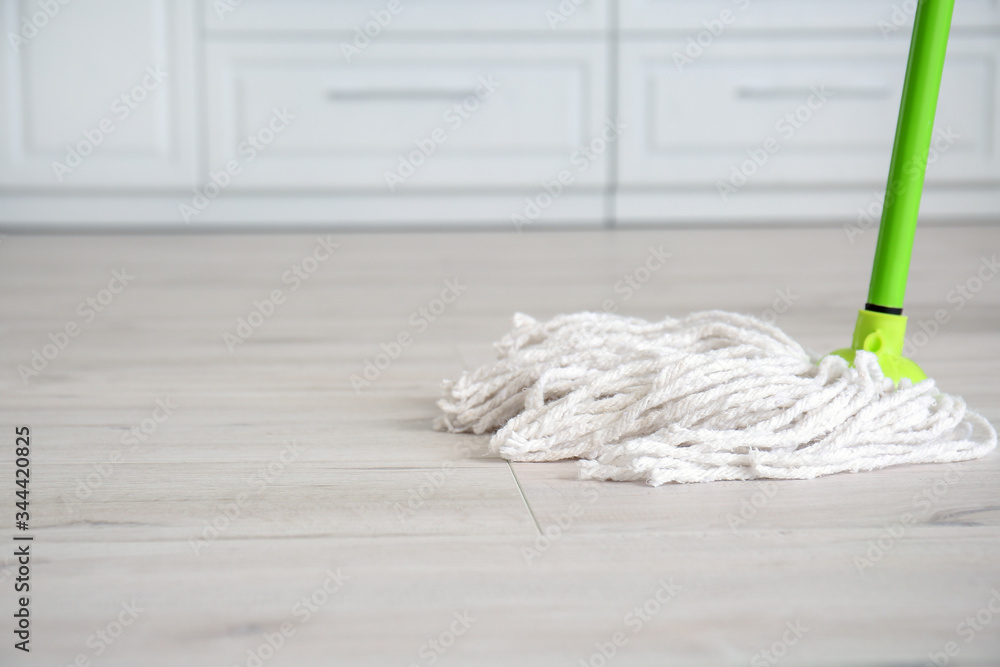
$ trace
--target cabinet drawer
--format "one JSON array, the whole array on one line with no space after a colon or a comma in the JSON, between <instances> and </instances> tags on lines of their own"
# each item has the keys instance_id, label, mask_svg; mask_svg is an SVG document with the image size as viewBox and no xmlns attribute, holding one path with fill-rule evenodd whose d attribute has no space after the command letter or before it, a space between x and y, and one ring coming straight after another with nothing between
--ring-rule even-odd
<instances>
[{"instance_id":1,"label":"cabinet drawer","mask_svg":"<svg viewBox=\"0 0 1000 667\"><path fill-rule=\"evenodd\" d=\"M363 30L369 22L381 19L382 26L371 26L372 34L383 31L387 34L434 33L457 31L557 33L602 30L607 27L609 12L608 0L583 0L578 4L573 0L486 0L245 0L237 3L233 0L202 0L206 27L211 32L241 31L270 32L278 31L354 33L356 28Z\"/></svg>"},{"instance_id":2,"label":"cabinet drawer","mask_svg":"<svg viewBox=\"0 0 1000 667\"><path fill-rule=\"evenodd\" d=\"M211 168L217 170L228 161L237 160L242 168L232 187L391 191L417 191L430 188L534 188L567 167L578 146L600 135L605 121L605 49L599 42L552 45L513 43L498 45L466 43L428 44L382 44L380 50L351 65L344 62L337 47L330 44L267 45L240 43L208 45L209 140ZM255 155L243 143L269 125L276 109L287 109L295 118ZM603 161L577 176L571 186L593 186L604 181ZM385 175L393 172L404 177L401 183ZM412 175L401 160L415 167Z\"/></svg>"},{"instance_id":3,"label":"cabinet drawer","mask_svg":"<svg viewBox=\"0 0 1000 667\"><path fill-rule=\"evenodd\" d=\"M194 57L191 48L196 17L194 0L96 0L84 3L47 3L45 12L37 2L26 0L0 2L0 32L5 39L0 56L0 188L23 187L68 190L80 188L188 188L196 182L197 152ZM17 46L6 42L24 37Z\"/></svg>"},{"instance_id":4,"label":"cabinet drawer","mask_svg":"<svg viewBox=\"0 0 1000 667\"><path fill-rule=\"evenodd\" d=\"M714 44L692 62L678 65L673 54L684 52L685 41L625 44L622 51L621 107L623 119L640 129L622 139L620 174L623 187L669 186L676 184L712 186L729 178L734 167L766 148L767 160L755 170L750 185L884 185L897 117L907 53L907 43L877 39L845 42L763 42L732 39ZM1000 42L997 38L955 38L949 49L937 117L939 154L928 169L928 183L978 183L1000 180L1000 164L997 160L997 88L995 79Z\"/></svg>"},{"instance_id":5,"label":"cabinet drawer","mask_svg":"<svg viewBox=\"0 0 1000 667\"><path fill-rule=\"evenodd\" d=\"M917 0L620 0L620 25L623 30L636 31L649 30L700 31L706 28L708 23L725 20L724 31L738 31L746 29L766 29L811 30L852 29L865 31L869 35L901 35L909 37ZM1000 5L994 0L964 0L956 3L953 21L955 27L979 27L987 24L1000 25Z\"/></svg>"}]
</instances>

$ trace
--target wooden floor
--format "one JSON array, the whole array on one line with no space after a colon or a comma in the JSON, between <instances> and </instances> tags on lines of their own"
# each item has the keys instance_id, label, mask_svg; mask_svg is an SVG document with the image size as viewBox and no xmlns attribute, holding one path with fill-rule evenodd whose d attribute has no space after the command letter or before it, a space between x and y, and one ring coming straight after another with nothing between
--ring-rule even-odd
<instances>
[{"instance_id":1,"label":"wooden floor","mask_svg":"<svg viewBox=\"0 0 1000 667\"><path fill-rule=\"evenodd\" d=\"M577 481L575 463L515 464L484 456L486 437L440 434L430 429L441 380L486 361L517 310L541 317L603 306L609 299L620 312L651 318L717 307L766 316L815 351L847 344L857 309L864 301L875 231L850 242L843 229L786 230L332 235L339 246L326 261L312 260L318 235L89 236L7 236L0 244L0 319L3 433L0 466L1 665L227 666L398 665L636 666L805 665L849 666L1000 665L1000 455L954 466L915 466L807 481L647 486ZM1000 424L1000 280L988 263L1000 250L1000 226L921 230L907 302L913 334L940 309L948 320L912 354L943 387ZM30 657L13 649L14 535L32 535ZM30 531L14 531L14 426L31 427ZM20 376L35 352L52 357L37 375ZM653 251L671 255L657 271L644 268ZM247 340L232 344L239 318L249 319ZM367 359L370 384L355 390L350 376L364 377ZM69 323L80 328L67 342L58 335ZM257 301L270 317L251 316ZM281 289L276 308L263 303Z\"/></svg>"}]
</instances>

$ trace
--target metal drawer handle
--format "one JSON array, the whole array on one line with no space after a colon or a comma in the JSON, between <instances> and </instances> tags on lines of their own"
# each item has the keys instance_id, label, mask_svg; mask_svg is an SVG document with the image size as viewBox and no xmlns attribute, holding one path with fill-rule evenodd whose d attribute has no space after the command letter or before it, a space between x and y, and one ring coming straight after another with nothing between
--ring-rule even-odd
<instances>
[{"instance_id":1,"label":"metal drawer handle","mask_svg":"<svg viewBox=\"0 0 1000 667\"><path fill-rule=\"evenodd\" d=\"M814 93L812 87L807 85L780 86L768 85L744 85L737 88L737 97L744 99L779 99L802 100ZM873 99L888 98L892 95L889 86L884 84L854 84L852 85L827 86L827 88L836 99Z\"/></svg>"},{"instance_id":2,"label":"metal drawer handle","mask_svg":"<svg viewBox=\"0 0 1000 667\"><path fill-rule=\"evenodd\" d=\"M361 90L347 90L329 89L326 94L326 99L332 101L370 101L406 99L411 100L438 100L453 101L460 100L475 93L465 89L383 89Z\"/></svg>"}]
</instances>

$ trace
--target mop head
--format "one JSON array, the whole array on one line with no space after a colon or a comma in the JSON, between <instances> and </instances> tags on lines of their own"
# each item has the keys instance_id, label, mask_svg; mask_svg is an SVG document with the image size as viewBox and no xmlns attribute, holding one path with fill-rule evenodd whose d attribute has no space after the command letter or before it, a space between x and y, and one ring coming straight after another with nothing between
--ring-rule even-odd
<instances>
[{"instance_id":1,"label":"mop head","mask_svg":"<svg viewBox=\"0 0 1000 667\"><path fill-rule=\"evenodd\" d=\"M496 344L500 359L445 383L436 428L453 432L493 433L490 450L511 461L581 460L580 478L607 480L642 480L655 486L670 482L764 479L806 479L835 473L873 470L899 464L961 461L982 457L997 446L997 433L985 418L967 409L962 398L941 393L930 379L914 384L905 379L897 385L884 376L873 353L859 351L853 368L837 355L816 360L778 328L752 317L715 310L654 323L607 313L585 313L560 316L543 323L520 313L514 317L514 329Z\"/></svg>"}]
</instances>

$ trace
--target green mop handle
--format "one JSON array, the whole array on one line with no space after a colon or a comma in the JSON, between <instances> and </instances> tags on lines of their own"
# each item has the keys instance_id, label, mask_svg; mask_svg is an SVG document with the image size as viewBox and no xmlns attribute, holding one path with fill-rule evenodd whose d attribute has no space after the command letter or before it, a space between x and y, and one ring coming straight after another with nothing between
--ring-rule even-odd
<instances>
[{"instance_id":1,"label":"green mop handle","mask_svg":"<svg viewBox=\"0 0 1000 667\"><path fill-rule=\"evenodd\" d=\"M899 315L902 310L936 109L955 0L920 0L916 12L891 161L866 310Z\"/></svg>"}]
</instances>

